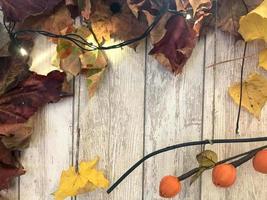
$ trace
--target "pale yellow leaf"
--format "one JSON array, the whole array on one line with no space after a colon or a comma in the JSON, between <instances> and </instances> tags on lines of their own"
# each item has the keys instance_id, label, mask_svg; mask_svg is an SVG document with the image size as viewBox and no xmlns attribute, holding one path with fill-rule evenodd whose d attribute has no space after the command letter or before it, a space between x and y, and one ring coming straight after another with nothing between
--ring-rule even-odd
<instances>
[{"instance_id":1,"label":"pale yellow leaf","mask_svg":"<svg viewBox=\"0 0 267 200\"><path fill-rule=\"evenodd\" d=\"M96 166L99 160L98 156L97 158L91 161L87 162L80 162L78 172L76 172L74 167L71 167L67 170L62 172L59 186L57 190L54 194L55 198L55 200L62 200L68 197L73 196L80 194L89 192L94 190L98 188L106 188L109 186L109 182L105 177L102 171L96 170Z\"/></svg>"},{"instance_id":2,"label":"pale yellow leaf","mask_svg":"<svg viewBox=\"0 0 267 200\"><path fill-rule=\"evenodd\" d=\"M79 56L82 64L82 68L87 72L87 81L89 97L92 97L94 94L105 70L107 66L107 59L105 55L102 51L93 51L95 52L90 51L92 52L87 52Z\"/></svg>"},{"instance_id":3,"label":"pale yellow leaf","mask_svg":"<svg viewBox=\"0 0 267 200\"><path fill-rule=\"evenodd\" d=\"M68 57L61 59L60 64L61 69L65 71L66 72L70 73L75 76L78 75L81 69L81 65L80 61L79 56L78 54L73 53L68 56Z\"/></svg>"},{"instance_id":4,"label":"pale yellow leaf","mask_svg":"<svg viewBox=\"0 0 267 200\"><path fill-rule=\"evenodd\" d=\"M267 69L267 49L264 49L264 50L260 52L259 57L259 66L265 69L266 71Z\"/></svg>"},{"instance_id":5,"label":"pale yellow leaf","mask_svg":"<svg viewBox=\"0 0 267 200\"><path fill-rule=\"evenodd\" d=\"M265 40L266 43L267 41L267 0L264 0L258 7L246 15L241 17L239 22L240 24L239 32L243 37L245 41L249 41L259 39Z\"/></svg>"},{"instance_id":6,"label":"pale yellow leaf","mask_svg":"<svg viewBox=\"0 0 267 200\"><path fill-rule=\"evenodd\" d=\"M267 79L261 75L256 73L251 73L248 77L243 83L243 88L242 103L241 105L245 108L252 114L259 119L261 111L267 100ZM239 83L229 87L229 93L235 103L239 104L240 94L240 85Z\"/></svg>"}]
</instances>

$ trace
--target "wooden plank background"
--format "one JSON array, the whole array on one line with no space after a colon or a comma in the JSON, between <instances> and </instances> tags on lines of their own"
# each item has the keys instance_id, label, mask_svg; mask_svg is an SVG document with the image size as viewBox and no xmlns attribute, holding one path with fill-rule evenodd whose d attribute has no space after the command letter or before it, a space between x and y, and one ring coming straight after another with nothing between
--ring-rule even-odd
<instances>
[{"instance_id":1,"label":"wooden plank background","mask_svg":"<svg viewBox=\"0 0 267 200\"><path fill-rule=\"evenodd\" d=\"M0 199L21 200L46 200L53 199L51 193L55 191L58 184L61 171L78 160L88 160L99 154L101 158L99 166L106 171L107 176L112 183L139 158L146 154L155 150L170 145L195 140L215 138L232 138L264 136L267 125L267 107L263 109L261 120L257 120L243 110L241 112L240 135L234 134L237 111L237 107L229 97L227 91L228 86L240 80L240 71L242 60L222 64L209 68L207 66L214 63L240 57L254 54L265 46L260 42L249 43L245 50L245 42L237 41L231 36L216 30L201 38L198 43L182 74L175 77L163 68L151 57L147 55L151 47L148 41L143 41L136 51L128 48L107 51L109 62L109 67L95 96L89 100L87 93L86 82L83 77L77 77L74 83L75 89L73 98L67 98L56 104L47 105L36 114L34 128L34 132L30 146L22 155L22 162L27 171L25 175L15 181L13 187L7 191L2 191ZM108 195L103 191L98 191L88 194L78 196L74 199L114 200L161 199L158 194L158 185L162 176L170 174L178 176L196 166L195 155L201 151L201 146L174 151L153 157L135 171L112 193ZM238 179L235 185L228 189L220 189L213 186L211 179L210 172L206 172L204 176L189 187L189 181L184 181L182 193L174 199L189 200L265 200L267 195L267 183L266 176L256 173L248 162L238 170ZM216 151L221 159L240 153L261 144L228 145L214 145L205 147ZM55 47L44 38L38 37L38 46L33 53L35 60L46 50L48 54L41 59L41 66L50 65L50 56L53 52ZM257 67L257 57L251 57L244 60L245 76L256 69L267 77L267 73ZM78 132L80 135L80 146L76 145ZM75 157L78 150L79 156Z\"/></svg>"}]
</instances>

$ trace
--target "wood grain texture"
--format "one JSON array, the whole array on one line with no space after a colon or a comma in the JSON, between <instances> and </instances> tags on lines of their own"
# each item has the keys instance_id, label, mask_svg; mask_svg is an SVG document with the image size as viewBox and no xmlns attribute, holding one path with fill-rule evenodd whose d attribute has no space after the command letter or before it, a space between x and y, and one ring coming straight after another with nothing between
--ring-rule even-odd
<instances>
[{"instance_id":1,"label":"wood grain texture","mask_svg":"<svg viewBox=\"0 0 267 200\"><path fill-rule=\"evenodd\" d=\"M203 76L204 42L202 39L198 44L187 64L184 69L183 73L175 77L169 72L162 68L153 57L148 57L146 82L145 139L145 154L149 153L155 150L172 144L201 139L202 119ZM144 180L144 199L160 199L158 192L158 185L162 177L166 175L178 175L191 169L196 163L194 155L200 152L200 147L189 147L191 148L181 149L159 155L150 159L145 163ZM186 181L181 194L175 199L199 199L200 182L197 182L189 188L189 181Z\"/></svg>"},{"instance_id":2,"label":"wood grain texture","mask_svg":"<svg viewBox=\"0 0 267 200\"><path fill-rule=\"evenodd\" d=\"M145 60L145 48L143 43L137 48L137 52L127 47L127 48L112 50L106 52L109 60L109 67L105 75L95 96L89 102L85 79L83 79L81 84L80 109L80 128L81 132L80 157L83 160L88 160L99 154L101 159L99 167L105 169L111 182L113 182L136 160L142 157L143 153L143 132L144 110L144 82ZM111 194L107 195L105 191L101 192L95 192L91 194L81 195L76 198L80 200L93 199L121 199L134 200L139 199L142 192L142 168L139 168Z\"/></svg>"},{"instance_id":3,"label":"wood grain texture","mask_svg":"<svg viewBox=\"0 0 267 200\"><path fill-rule=\"evenodd\" d=\"M69 166L71 157L71 148L72 109L72 98L66 98L55 104L49 104L39 111L35 116L34 129L30 146L23 152L21 160L27 172L24 176L21 177L20 184L20 200L28 200L32 199L37 200L44 200L53 199L52 193L56 190L61 172L61 171ZM47 38L39 37L36 42L38 45L38 49L35 49L32 54L34 59L38 59L39 55L43 56L43 50L49 51L53 51L53 48ZM43 58L41 64L42 66L49 65L51 57L48 56Z\"/></svg>"},{"instance_id":4,"label":"wood grain texture","mask_svg":"<svg viewBox=\"0 0 267 200\"><path fill-rule=\"evenodd\" d=\"M240 71L242 64L242 59L233 62L229 62L218 65L212 68L206 69L205 78L205 85L204 124L204 131L203 135L204 139L217 138L232 138L249 137L264 136L264 126L266 118L266 109L263 110L261 120L259 121L242 109L240 121L240 134L236 136L235 130L238 107L231 99L228 94L228 87L232 84L240 81ZM250 199L265 199L267 194L267 190L260 190L258 189L266 186L263 175L256 173L253 169L250 161L246 164L241 166L238 170L238 178L235 185L228 189L223 189L217 188L212 184L210 171L205 174L202 179L202 192L201 190L202 199L214 199L214 195L218 200L237 199L245 200ZM218 62L238 58L243 56L245 49L245 43L241 41L236 42L233 37L218 31L215 38L212 34L207 36L206 63ZM222 159L235 155L261 145L260 143L255 144L245 144L235 145L227 144L206 146L206 148L211 149L218 153L219 158ZM244 78L251 72L255 71L257 67L257 57L249 58L244 60ZM261 41L247 44L245 56L254 54L264 47Z\"/></svg>"}]
</instances>

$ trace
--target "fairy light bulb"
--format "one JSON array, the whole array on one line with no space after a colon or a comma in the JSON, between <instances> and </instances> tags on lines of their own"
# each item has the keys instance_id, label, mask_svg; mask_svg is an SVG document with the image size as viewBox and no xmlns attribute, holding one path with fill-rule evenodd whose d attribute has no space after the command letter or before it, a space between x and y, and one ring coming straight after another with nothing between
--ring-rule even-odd
<instances>
[{"instance_id":1,"label":"fairy light bulb","mask_svg":"<svg viewBox=\"0 0 267 200\"><path fill-rule=\"evenodd\" d=\"M28 52L22 47L20 47L19 51L22 56L27 56L28 54Z\"/></svg>"},{"instance_id":2,"label":"fairy light bulb","mask_svg":"<svg viewBox=\"0 0 267 200\"><path fill-rule=\"evenodd\" d=\"M187 13L185 19L186 17L186 21L187 20L193 19L192 18L191 14Z\"/></svg>"}]
</instances>

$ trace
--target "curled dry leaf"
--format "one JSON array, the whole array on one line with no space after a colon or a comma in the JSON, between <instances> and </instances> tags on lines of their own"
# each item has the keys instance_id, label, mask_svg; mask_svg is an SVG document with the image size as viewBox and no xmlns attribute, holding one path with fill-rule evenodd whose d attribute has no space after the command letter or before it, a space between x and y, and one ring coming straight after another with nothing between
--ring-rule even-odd
<instances>
[{"instance_id":1,"label":"curled dry leaf","mask_svg":"<svg viewBox=\"0 0 267 200\"><path fill-rule=\"evenodd\" d=\"M57 71L53 71L46 76L38 75L33 73L26 79L17 84L18 85L0 96L0 123L13 124L26 122L37 110L41 106L45 104L50 102L54 102L58 101L61 97L61 93L62 85L64 81L65 77L65 73Z\"/></svg>"},{"instance_id":2,"label":"curled dry leaf","mask_svg":"<svg viewBox=\"0 0 267 200\"><path fill-rule=\"evenodd\" d=\"M12 149L22 149L28 147L29 142L31 134L32 134L32 124L33 120L29 119L26 123L8 124L4 124L0 125L0 137L2 141L2 142L7 148Z\"/></svg>"},{"instance_id":3,"label":"curled dry leaf","mask_svg":"<svg viewBox=\"0 0 267 200\"><path fill-rule=\"evenodd\" d=\"M197 155L196 158L198 162L201 167L212 167L218 162L218 158L217 154L213 151L209 150L204 150L204 151Z\"/></svg>"},{"instance_id":4,"label":"curled dry leaf","mask_svg":"<svg viewBox=\"0 0 267 200\"><path fill-rule=\"evenodd\" d=\"M153 49L148 53L154 56L157 60L175 74L181 73L183 67L190 56L196 44L197 34L190 26L182 16L172 16L167 22L165 27L167 31L163 37L159 42L155 43Z\"/></svg>"},{"instance_id":5,"label":"curled dry leaf","mask_svg":"<svg viewBox=\"0 0 267 200\"><path fill-rule=\"evenodd\" d=\"M256 73L251 73L248 77L243 83L243 89L242 102L241 106L245 108L252 114L259 119L261 111L267 100L267 79L261 75ZM239 105L240 95L240 83L230 86L229 89L229 93L234 102Z\"/></svg>"},{"instance_id":6,"label":"curled dry leaf","mask_svg":"<svg viewBox=\"0 0 267 200\"><path fill-rule=\"evenodd\" d=\"M96 50L97 51L86 51L82 50L69 41L63 39L59 39L57 45L57 52L56 59L53 60L54 66L58 65L63 70L75 76L82 72L87 78L89 96L92 97L94 94L100 81L103 74L107 66L107 59L104 52ZM87 39L88 42L96 43L94 38L92 34L88 28L83 27L73 30L73 33L77 34Z\"/></svg>"},{"instance_id":7,"label":"curled dry leaf","mask_svg":"<svg viewBox=\"0 0 267 200\"><path fill-rule=\"evenodd\" d=\"M79 74L81 70L81 64L79 56L84 52L77 46L73 43L67 40L63 39L59 39L57 42L57 52L56 59L57 61L54 60L54 65L58 64L61 69L75 76ZM68 33L72 33L77 34L85 38L87 38L91 33L89 30L84 27L80 27L82 28L74 29L65 29L61 31L63 34Z\"/></svg>"},{"instance_id":8,"label":"curled dry leaf","mask_svg":"<svg viewBox=\"0 0 267 200\"><path fill-rule=\"evenodd\" d=\"M184 17L167 13L163 14L160 20L154 29L150 33L152 44L153 42L153 47L150 53L152 55L163 65L169 70L176 74L180 73L183 67L187 61L191 54L196 44L203 18L207 15L206 11L211 8L211 2L207 0L199 1L183 1L177 0L168 2L170 8L179 10L183 10L187 9L192 6L195 11L194 22L186 20ZM149 25L155 20L156 15L158 15L161 8L166 6L166 1L158 0L157 3L148 0L144 1L135 0L131 0L128 2L134 13L137 13L137 10L144 13L146 17Z\"/></svg>"},{"instance_id":9,"label":"curled dry leaf","mask_svg":"<svg viewBox=\"0 0 267 200\"><path fill-rule=\"evenodd\" d=\"M24 61L23 59L17 56L12 57L8 56L9 57L0 57L0 95L1 95L14 87L22 80L26 78L29 75L28 66Z\"/></svg>"},{"instance_id":10,"label":"curled dry leaf","mask_svg":"<svg viewBox=\"0 0 267 200\"><path fill-rule=\"evenodd\" d=\"M218 161L218 157L216 153L214 151L208 150L204 150L204 151L197 155L196 158L199 164L198 172L193 176L192 177L190 181L190 185L194 182L201 176L203 172L210 168L215 166L215 165Z\"/></svg>"},{"instance_id":11,"label":"curled dry leaf","mask_svg":"<svg viewBox=\"0 0 267 200\"><path fill-rule=\"evenodd\" d=\"M54 194L56 200L62 200L70 196L76 196L76 195L92 191L98 188L107 188L109 184L109 182L105 177L102 171L97 170L96 168L99 158L86 162L80 162L78 172L76 172L74 167L71 167L67 170L62 172L58 189L57 190Z\"/></svg>"},{"instance_id":12,"label":"curled dry leaf","mask_svg":"<svg viewBox=\"0 0 267 200\"><path fill-rule=\"evenodd\" d=\"M51 12L54 8L54 7L58 5L62 0L37 0L39 1L33 0L22 0L24 1L16 0L11 0L13 1L7 0L0 0L0 5L3 10L5 16L10 20L17 22L25 20L27 17L32 16L36 16L42 14Z\"/></svg>"},{"instance_id":13,"label":"curled dry leaf","mask_svg":"<svg viewBox=\"0 0 267 200\"><path fill-rule=\"evenodd\" d=\"M31 29L42 30L50 32L56 34L61 34L61 31L67 27L71 27L72 26L74 22L69 11L66 6L62 6L55 10L52 14L48 16L46 15L42 15L35 17L30 17L27 19L22 23L18 24L17 28L22 29Z\"/></svg>"},{"instance_id":14,"label":"curled dry leaf","mask_svg":"<svg viewBox=\"0 0 267 200\"><path fill-rule=\"evenodd\" d=\"M10 150L6 148L2 142L0 140L0 190L7 189L8 189L13 178L24 174L25 172L25 171L22 166L18 162L16 157L15 156L15 152Z\"/></svg>"},{"instance_id":15,"label":"curled dry leaf","mask_svg":"<svg viewBox=\"0 0 267 200\"><path fill-rule=\"evenodd\" d=\"M111 37L116 39L123 40L123 41L135 38L143 34L146 28L145 24L137 19L128 7L127 0L91 0L91 6L92 4L90 20L92 24L92 28L96 35L99 42L106 41L110 40ZM137 45L136 43L131 47L136 47Z\"/></svg>"}]
</instances>

